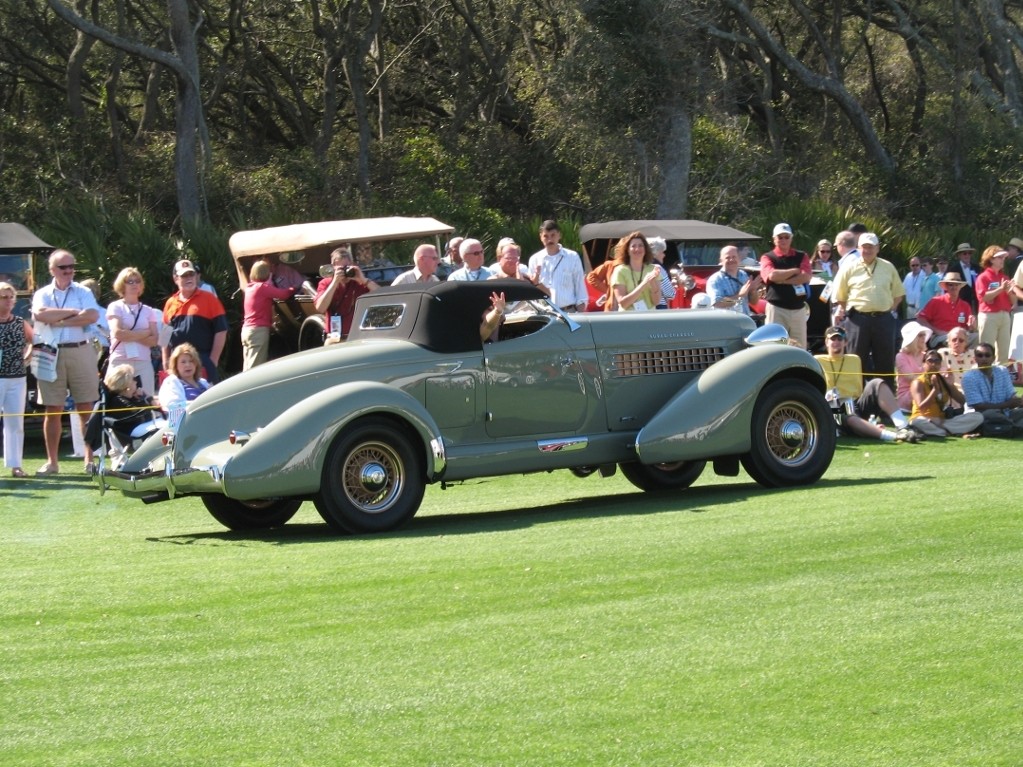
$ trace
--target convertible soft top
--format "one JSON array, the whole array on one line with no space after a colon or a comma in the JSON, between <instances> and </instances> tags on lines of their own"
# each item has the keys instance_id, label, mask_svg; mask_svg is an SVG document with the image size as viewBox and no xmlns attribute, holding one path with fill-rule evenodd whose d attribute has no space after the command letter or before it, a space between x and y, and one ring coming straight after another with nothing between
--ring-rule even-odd
<instances>
[{"instance_id":1,"label":"convertible soft top","mask_svg":"<svg viewBox=\"0 0 1023 767\"><path fill-rule=\"evenodd\" d=\"M761 239L756 235L748 234L732 227L695 220L622 220L583 225L579 230L580 241L584 243L599 239L621 238L634 231L640 231L647 237L660 237L670 241L677 240L700 241L710 240L733 241L747 241Z\"/></svg>"},{"instance_id":2,"label":"convertible soft top","mask_svg":"<svg viewBox=\"0 0 1023 767\"><path fill-rule=\"evenodd\" d=\"M355 312L356 320L348 341L385 337L406 339L416 344L440 353L458 353L481 349L479 329L484 313L491 304L490 297L493 292L504 293L507 303L547 298L543 292L531 284L521 280L505 279L473 282L414 283L382 288L359 297ZM406 323L384 331L363 329L359 320L371 306L406 303L408 315L415 315L411 327Z\"/></svg>"},{"instance_id":3,"label":"convertible soft top","mask_svg":"<svg viewBox=\"0 0 1023 767\"><path fill-rule=\"evenodd\" d=\"M234 258L330 248L349 243L409 239L447 234L453 231L453 227L429 217L383 217L306 223L237 232L229 238L229 247Z\"/></svg>"}]
</instances>

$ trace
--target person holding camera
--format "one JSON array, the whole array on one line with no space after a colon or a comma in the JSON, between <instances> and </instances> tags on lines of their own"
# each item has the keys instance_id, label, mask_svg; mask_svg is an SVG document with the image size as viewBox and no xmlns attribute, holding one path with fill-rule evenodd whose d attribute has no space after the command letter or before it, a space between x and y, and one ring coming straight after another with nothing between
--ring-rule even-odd
<instances>
[{"instance_id":1,"label":"person holding camera","mask_svg":"<svg viewBox=\"0 0 1023 767\"><path fill-rule=\"evenodd\" d=\"M331 252L332 275L322 278L317 286L314 302L316 311L326 316L328 332L335 334L340 338L346 338L353 322L356 299L360 296L375 290L379 287L375 282L366 278L359 267L354 264L350 248L340 247ZM335 329L339 322L340 328Z\"/></svg>"}]
</instances>

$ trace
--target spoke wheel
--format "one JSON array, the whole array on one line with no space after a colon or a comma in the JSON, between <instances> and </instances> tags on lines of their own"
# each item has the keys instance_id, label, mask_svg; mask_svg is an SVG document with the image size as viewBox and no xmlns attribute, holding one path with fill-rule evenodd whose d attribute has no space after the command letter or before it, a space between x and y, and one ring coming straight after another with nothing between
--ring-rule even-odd
<instances>
[{"instance_id":1,"label":"spoke wheel","mask_svg":"<svg viewBox=\"0 0 1023 767\"><path fill-rule=\"evenodd\" d=\"M325 323L324 318L320 315L312 315L303 320L299 330L297 345L298 351L304 351L308 349L322 347L325 340Z\"/></svg>"},{"instance_id":2,"label":"spoke wheel","mask_svg":"<svg viewBox=\"0 0 1023 767\"><path fill-rule=\"evenodd\" d=\"M414 515L420 505L424 491L423 472L412 442L407 434L385 419L368 418L358 422L340 435L331 447L325 462L317 509L328 523L343 531L356 533L385 531L398 527Z\"/></svg>"},{"instance_id":3,"label":"spoke wheel","mask_svg":"<svg viewBox=\"0 0 1023 767\"><path fill-rule=\"evenodd\" d=\"M756 404L751 426L752 449L741 458L744 468L759 483L768 487L779 487L809 484L820 478L829 466L835 449L835 428L830 409L822 394L810 384L800 381L776 381L762 391Z\"/></svg>"}]
</instances>

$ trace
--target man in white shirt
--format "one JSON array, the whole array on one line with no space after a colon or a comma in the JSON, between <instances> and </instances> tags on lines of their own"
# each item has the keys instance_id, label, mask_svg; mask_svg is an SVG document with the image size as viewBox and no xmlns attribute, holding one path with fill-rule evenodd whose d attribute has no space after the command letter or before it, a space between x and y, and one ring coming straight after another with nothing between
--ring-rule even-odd
<instances>
[{"instance_id":1,"label":"man in white shirt","mask_svg":"<svg viewBox=\"0 0 1023 767\"><path fill-rule=\"evenodd\" d=\"M413 258L415 264L414 268L399 275L393 280L392 285L398 285L419 282L440 282L435 273L440 261L435 245L421 244L416 248Z\"/></svg>"},{"instance_id":2,"label":"man in white shirt","mask_svg":"<svg viewBox=\"0 0 1023 767\"><path fill-rule=\"evenodd\" d=\"M857 235L850 230L844 230L836 235L834 243L834 248L838 251L837 267L839 270L848 263L859 258L860 254L857 245Z\"/></svg>"},{"instance_id":3,"label":"man in white shirt","mask_svg":"<svg viewBox=\"0 0 1023 767\"><path fill-rule=\"evenodd\" d=\"M32 301L32 317L35 323L36 343L51 345L57 349L56 370L51 380L37 380L37 396L45 411L43 430L47 462L35 473L39 476L56 475L59 471L59 446L61 434L61 417L68 392L74 403L77 415L83 426L99 394L96 352L89 342L85 328L96 323L100 315L99 306L92 291L73 281L76 263L75 256L67 250L57 248L49 257L49 271L53 278L52 282L36 291ZM93 473L92 450L86 443L84 451L86 473Z\"/></svg>"},{"instance_id":4,"label":"man in white shirt","mask_svg":"<svg viewBox=\"0 0 1023 767\"><path fill-rule=\"evenodd\" d=\"M542 225L539 232L544 248L531 256L529 263L529 270L535 282L541 283L549 289L552 303L567 311L585 311L588 298L582 261L578 253L562 246L560 242L561 232L557 222L553 220L547 220Z\"/></svg>"},{"instance_id":5,"label":"man in white shirt","mask_svg":"<svg viewBox=\"0 0 1023 767\"><path fill-rule=\"evenodd\" d=\"M903 286L905 290L905 314L907 319L913 319L923 307L921 300L921 290L926 278L921 269L921 261L919 257L911 257L909 264L910 270L903 280Z\"/></svg>"},{"instance_id":6,"label":"man in white shirt","mask_svg":"<svg viewBox=\"0 0 1023 767\"><path fill-rule=\"evenodd\" d=\"M463 263L461 267L449 275L448 281L462 281L473 282L490 279L492 273L487 267L483 266L484 258L484 250L480 241L473 238L465 238L459 246L459 253Z\"/></svg>"}]
</instances>

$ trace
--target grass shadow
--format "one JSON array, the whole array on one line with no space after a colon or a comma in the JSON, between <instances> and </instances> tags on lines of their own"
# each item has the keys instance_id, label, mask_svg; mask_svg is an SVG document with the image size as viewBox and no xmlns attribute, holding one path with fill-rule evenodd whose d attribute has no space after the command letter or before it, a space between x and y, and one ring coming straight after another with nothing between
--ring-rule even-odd
<instances>
[{"instance_id":1,"label":"grass shadow","mask_svg":"<svg viewBox=\"0 0 1023 767\"><path fill-rule=\"evenodd\" d=\"M477 512L438 513L415 517L400 530L357 537L398 538L467 535L523 529L547 523L596 518L667 513L705 514L707 507L775 497L791 492L792 488L766 489L747 481L690 488L686 490L660 493L635 492L615 495L570 499L545 505ZM151 542L191 545L219 542L223 545L267 544L286 545L323 542L351 537L338 532L325 523L290 523L281 527L265 530L200 532L146 538ZM814 487L837 490L865 485L900 484L904 478L872 478L864 479L819 480Z\"/></svg>"}]
</instances>

